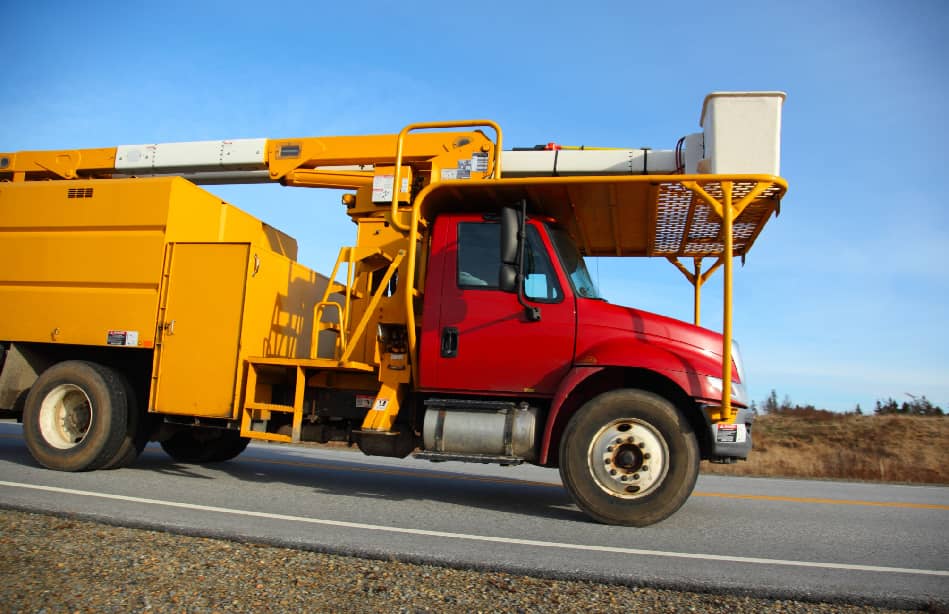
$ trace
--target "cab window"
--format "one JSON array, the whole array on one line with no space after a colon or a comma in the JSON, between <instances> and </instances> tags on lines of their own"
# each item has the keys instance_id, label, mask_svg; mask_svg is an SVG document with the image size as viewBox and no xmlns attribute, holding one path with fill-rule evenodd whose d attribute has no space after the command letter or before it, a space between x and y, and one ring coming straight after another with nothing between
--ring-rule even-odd
<instances>
[{"instance_id":1,"label":"cab window","mask_svg":"<svg viewBox=\"0 0 949 614\"><path fill-rule=\"evenodd\" d=\"M472 223L458 224L458 268L457 283L459 288L468 289L499 289L498 275L500 267L500 225L495 223ZM559 302L563 296L557 277L537 229L533 226L527 226L527 244L524 251L524 296L538 302Z\"/></svg>"},{"instance_id":2,"label":"cab window","mask_svg":"<svg viewBox=\"0 0 949 614\"><path fill-rule=\"evenodd\" d=\"M560 286L548 255L536 227L529 226L527 233L527 244L524 256L525 260L524 273L524 294L527 298L539 302L559 302L563 297Z\"/></svg>"},{"instance_id":3,"label":"cab window","mask_svg":"<svg viewBox=\"0 0 949 614\"><path fill-rule=\"evenodd\" d=\"M492 223L459 223L458 228L458 274L457 283L459 288L499 289L500 250L500 225Z\"/></svg>"}]
</instances>

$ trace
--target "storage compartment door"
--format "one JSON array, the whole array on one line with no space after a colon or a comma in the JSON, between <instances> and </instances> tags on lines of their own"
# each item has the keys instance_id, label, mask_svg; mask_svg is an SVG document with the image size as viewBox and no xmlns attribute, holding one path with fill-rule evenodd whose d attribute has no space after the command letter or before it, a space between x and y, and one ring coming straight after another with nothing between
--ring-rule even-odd
<instances>
[{"instance_id":1,"label":"storage compartment door","mask_svg":"<svg viewBox=\"0 0 949 614\"><path fill-rule=\"evenodd\" d=\"M153 411L208 417L232 417L237 370L242 312L249 246L245 244L173 244L170 249L166 295L161 317L162 332L156 371L158 379Z\"/></svg>"}]
</instances>

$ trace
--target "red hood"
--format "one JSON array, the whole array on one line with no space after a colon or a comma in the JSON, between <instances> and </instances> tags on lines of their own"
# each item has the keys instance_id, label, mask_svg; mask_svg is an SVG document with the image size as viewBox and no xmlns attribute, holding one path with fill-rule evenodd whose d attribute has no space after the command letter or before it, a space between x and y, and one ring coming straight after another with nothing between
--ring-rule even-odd
<instances>
[{"instance_id":1,"label":"red hood","mask_svg":"<svg viewBox=\"0 0 949 614\"><path fill-rule=\"evenodd\" d=\"M638 338L646 337L659 338L691 346L704 352L709 352L721 359L723 338L721 334L683 321L646 311L595 300L581 299L580 309L583 313L583 320L589 323L618 329L626 333L631 332Z\"/></svg>"},{"instance_id":2,"label":"red hood","mask_svg":"<svg viewBox=\"0 0 949 614\"><path fill-rule=\"evenodd\" d=\"M578 364L605 364L707 375L720 376L723 335L682 321L637 309L610 304L604 301L580 298L577 302L578 320L577 342L575 359Z\"/></svg>"}]
</instances>

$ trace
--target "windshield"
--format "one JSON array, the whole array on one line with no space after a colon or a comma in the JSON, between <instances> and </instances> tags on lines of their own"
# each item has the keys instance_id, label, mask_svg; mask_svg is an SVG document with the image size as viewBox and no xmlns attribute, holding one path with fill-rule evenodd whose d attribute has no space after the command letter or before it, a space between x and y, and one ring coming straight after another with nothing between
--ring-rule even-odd
<instances>
[{"instance_id":1,"label":"windshield","mask_svg":"<svg viewBox=\"0 0 949 614\"><path fill-rule=\"evenodd\" d=\"M548 226L548 231L566 272L576 293L580 296L597 299L601 298L589 273L583 258L579 250L566 231L560 228Z\"/></svg>"}]
</instances>

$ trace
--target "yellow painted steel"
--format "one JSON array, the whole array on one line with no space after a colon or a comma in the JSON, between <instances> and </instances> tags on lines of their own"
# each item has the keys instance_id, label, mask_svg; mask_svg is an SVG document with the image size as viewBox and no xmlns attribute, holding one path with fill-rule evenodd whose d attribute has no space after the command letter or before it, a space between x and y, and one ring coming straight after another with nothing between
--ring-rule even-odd
<instances>
[{"instance_id":1,"label":"yellow painted steel","mask_svg":"<svg viewBox=\"0 0 949 614\"><path fill-rule=\"evenodd\" d=\"M24 181L30 178L74 179L83 176L89 177L99 173L109 173L114 169L117 147L105 148L56 151L27 151L12 153L0 153L0 180L7 176L14 181Z\"/></svg>"},{"instance_id":2,"label":"yellow painted steel","mask_svg":"<svg viewBox=\"0 0 949 614\"><path fill-rule=\"evenodd\" d=\"M162 307L164 320L158 322L159 338L155 360L153 410L163 413L228 418L232 416L235 379L238 372L237 354L239 344L246 271L250 246L246 244L214 243L172 243L168 252L170 264L165 303Z\"/></svg>"},{"instance_id":3,"label":"yellow painted steel","mask_svg":"<svg viewBox=\"0 0 949 614\"><path fill-rule=\"evenodd\" d=\"M733 410L731 406L732 358L732 328L733 268L733 223L734 213L732 199L732 191L733 183L728 180L721 183L724 198L720 209L723 213L724 253L725 262L724 267L723 334L722 369L722 403L721 412L723 419L728 422L731 418Z\"/></svg>"},{"instance_id":4,"label":"yellow painted steel","mask_svg":"<svg viewBox=\"0 0 949 614\"><path fill-rule=\"evenodd\" d=\"M343 351L340 361L347 362L352 356L356 348L356 345L366 331L371 318L375 315L376 310L391 279L401 263L405 255L404 251L400 250L396 256L389 265L381 280L377 289L373 294L365 308L362 316L353 331L350 341Z\"/></svg>"},{"instance_id":5,"label":"yellow painted steel","mask_svg":"<svg viewBox=\"0 0 949 614\"><path fill-rule=\"evenodd\" d=\"M490 127L495 131L496 140L493 144L493 150L485 147L478 153L487 153L492 152L492 165L484 172L473 171L475 178L485 177L497 179L501 179L500 153L502 146L502 134L500 126L495 122L488 120L470 120L459 122L452 121L444 122L433 122L409 124L403 128L397 136L394 177L398 179L401 175L406 140L410 132L422 130L430 130L465 127ZM389 218L390 222L397 230L415 232L414 228L401 223L398 212L399 198L399 190L393 189ZM430 181L437 182L437 178L433 176Z\"/></svg>"},{"instance_id":6,"label":"yellow painted steel","mask_svg":"<svg viewBox=\"0 0 949 614\"><path fill-rule=\"evenodd\" d=\"M734 230L735 219L750 205L774 186L774 181L758 181L735 203L734 199L735 181L728 178L722 178L718 181L722 196L721 200L716 199L698 181L684 181L683 185L695 193L713 209L721 219L721 231L723 238L722 258L724 263L724 271L722 377L722 402L719 410L722 421L728 422L737 415L731 404L732 360L732 310L733 288Z\"/></svg>"},{"instance_id":7,"label":"yellow painted steel","mask_svg":"<svg viewBox=\"0 0 949 614\"><path fill-rule=\"evenodd\" d=\"M401 406L402 388L399 384L394 385L388 381L383 381L377 394L372 406L366 416L362 425L362 430L367 431L390 432L394 424Z\"/></svg>"},{"instance_id":8,"label":"yellow painted steel","mask_svg":"<svg viewBox=\"0 0 949 614\"><path fill-rule=\"evenodd\" d=\"M303 406L306 383L304 370L301 365L296 364L291 367L295 378L293 404L288 406L270 403L259 403L252 400L245 401L240 419L240 436L268 441L287 443L298 443L300 439L303 411ZM291 414L291 435L278 433L263 432L252 429L254 420L269 420L273 413L286 413ZM257 389L257 373L255 369L256 364L250 363L247 375L247 385L249 389Z\"/></svg>"},{"instance_id":9,"label":"yellow painted steel","mask_svg":"<svg viewBox=\"0 0 949 614\"><path fill-rule=\"evenodd\" d=\"M150 410L206 417L237 417L237 399L243 388L243 361L251 356L309 357L314 303L323 292L327 280L295 262L296 241L181 178L0 182L0 239L4 243L0 265L0 340L18 342L39 342L88 346L156 349Z\"/></svg>"},{"instance_id":10,"label":"yellow painted steel","mask_svg":"<svg viewBox=\"0 0 949 614\"><path fill-rule=\"evenodd\" d=\"M269 139L266 150L266 166L272 181L279 181L293 171L300 169L313 169L324 166L392 166L396 163L398 144L398 134L382 135L292 138L294 139ZM464 132L444 132L418 133L406 136L401 152L402 163L428 165L431 160L447 154L459 158L456 154L482 150L490 151L493 145L490 140L478 131ZM484 125L479 122L453 123L454 127ZM281 149L299 152L292 156L281 157ZM342 187L349 187L344 179Z\"/></svg>"}]
</instances>

